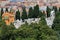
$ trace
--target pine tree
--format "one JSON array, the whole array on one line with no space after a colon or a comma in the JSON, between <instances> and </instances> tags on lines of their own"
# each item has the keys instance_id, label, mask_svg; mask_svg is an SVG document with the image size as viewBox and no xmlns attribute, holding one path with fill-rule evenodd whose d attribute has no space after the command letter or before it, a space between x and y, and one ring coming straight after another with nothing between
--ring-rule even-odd
<instances>
[{"instance_id":1,"label":"pine tree","mask_svg":"<svg viewBox=\"0 0 60 40\"><path fill-rule=\"evenodd\" d=\"M20 11L18 11L20 10L16 11L16 15L15 16L16 20L19 19L20 21Z\"/></svg>"},{"instance_id":2,"label":"pine tree","mask_svg":"<svg viewBox=\"0 0 60 40\"><path fill-rule=\"evenodd\" d=\"M34 14L33 16L33 10L31 6L29 9L28 19L29 18L33 18Z\"/></svg>"},{"instance_id":3,"label":"pine tree","mask_svg":"<svg viewBox=\"0 0 60 40\"><path fill-rule=\"evenodd\" d=\"M37 5L35 6L34 7L34 18L37 18L39 15L39 6Z\"/></svg>"},{"instance_id":4,"label":"pine tree","mask_svg":"<svg viewBox=\"0 0 60 40\"><path fill-rule=\"evenodd\" d=\"M27 19L27 13L25 8L23 8L22 17L21 15L22 20Z\"/></svg>"}]
</instances>

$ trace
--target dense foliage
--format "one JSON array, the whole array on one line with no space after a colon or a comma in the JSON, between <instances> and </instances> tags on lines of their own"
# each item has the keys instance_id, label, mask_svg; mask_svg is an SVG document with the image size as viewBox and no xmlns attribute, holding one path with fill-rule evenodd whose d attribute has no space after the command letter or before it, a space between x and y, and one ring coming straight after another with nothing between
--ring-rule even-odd
<instances>
[{"instance_id":1,"label":"dense foliage","mask_svg":"<svg viewBox=\"0 0 60 40\"><path fill-rule=\"evenodd\" d=\"M30 7L29 10L28 14L28 18L36 18L41 17L46 15L40 10L39 11L39 6L37 5L35 6L33 7L35 8Z\"/></svg>"},{"instance_id":2,"label":"dense foliage","mask_svg":"<svg viewBox=\"0 0 60 40\"><path fill-rule=\"evenodd\" d=\"M23 40L58 40L56 32L48 27L46 24L45 20L42 20L39 22L39 24L34 23L36 24L32 23L31 25L24 24L26 25L21 25L23 26L18 29L19 31L18 30L19 38L16 39ZM44 19L43 17L42 19Z\"/></svg>"},{"instance_id":3,"label":"dense foliage","mask_svg":"<svg viewBox=\"0 0 60 40\"><path fill-rule=\"evenodd\" d=\"M56 32L47 26L46 23L45 19L42 17L42 18L39 23L40 24L33 23L30 25L27 24L27 23L23 25L18 29L15 29L14 25L12 25L12 24L8 26L4 24L6 23L3 21L1 21L0 26L1 30L0 28L0 39L3 40L58 40Z\"/></svg>"},{"instance_id":4,"label":"dense foliage","mask_svg":"<svg viewBox=\"0 0 60 40\"><path fill-rule=\"evenodd\" d=\"M60 12L56 12L55 18L53 26L52 26L54 30L60 30Z\"/></svg>"},{"instance_id":5,"label":"dense foliage","mask_svg":"<svg viewBox=\"0 0 60 40\"><path fill-rule=\"evenodd\" d=\"M37 5L34 7L34 9L32 9L32 7L29 9L29 14L28 14L29 16L27 17L27 13L25 8L23 8L22 16L21 16L22 20L27 19L27 18L38 18L38 17L41 17L41 19L37 25L37 23L31 23L29 26L28 23L25 24L21 26L20 26L20 28L16 29L12 23L11 25L7 25L5 24L4 20L2 20L0 21L0 40L58 40L58 35L57 35L57 32L55 30L59 30L60 31L60 27L59 26L60 26L59 20L60 20L60 14L59 14L60 12L57 13L56 11L56 16L53 25L52 26L53 29L52 29L47 26L46 22L44 17L45 15L41 11L39 11L39 6ZM19 10L17 11L15 16L16 17L16 21L18 19L20 20L20 13ZM49 17L50 16L50 9L49 8L47 8L47 16ZM1 10L1 14L3 11ZM32 14L33 13L33 14ZM54 29L54 30L53 30Z\"/></svg>"},{"instance_id":6,"label":"dense foliage","mask_svg":"<svg viewBox=\"0 0 60 40\"><path fill-rule=\"evenodd\" d=\"M52 29L55 29L53 30L57 31L58 37L59 35L59 40L60 40L60 12L56 12L54 23L53 22Z\"/></svg>"}]
</instances>

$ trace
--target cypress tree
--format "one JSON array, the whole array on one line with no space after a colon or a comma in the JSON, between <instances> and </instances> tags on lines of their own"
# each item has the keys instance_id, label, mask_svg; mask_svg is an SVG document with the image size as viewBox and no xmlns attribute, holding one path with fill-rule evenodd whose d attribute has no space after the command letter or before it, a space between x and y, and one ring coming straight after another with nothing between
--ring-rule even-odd
<instances>
[{"instance_id":1,"label":"cypress tree","mask_svg":"<svg viewBox=\"0 0 60 40\"><path fill-rule=\"evenodd\" d=\"M54 11L57 12L57 7L55 6L53 6Z\"/></svg>"},{"instance_id":2,"label":"cypress tree","mask_svg":"<svg viewBox=\"0 0 60 40\"><path fill-rule=\"evenodd\" d=\"M34 7L34 18L37 18L39 15L39 6L37 5L35 6Z\"/></svg>"},{"instance_id":3,"label":"cypress tree","mask_svg":"<svg viewBox=\"0 0 60 40\"><path fill-rule=\"evenodd\" d=\"M22 20L27 19L27 13L25 8L23 8L22 17L21 15Z\"/></svg>"},{"instance_id":4,"label":"cypress tree","mask_svg":"<svg viewBox=\"0 0 60 40\"><path fill-rule=\"evenodd\" d=\"M8 8L6 8L6 12L8 12Z\"/></svg>"},{"instance_id":5,"label":"cypress tree","mask_svg":"<svg viewBox=\"0 0 60 40\"><path fill-rule=\"evenodd\" d=\"M31 6L29 9L28 19L29 18L33 18L34 14L33 16L33 10Z\"/></svg>"},{"instance_id":6,"label":"cypress tree","mask_svg":"<svg viewBox=\"0 0 60 40\"><path fill-rule=\"evenodd\" d=\"M59 10L60 12L60 7Z\"/></svg>"},{"instance_id":7,"label":"cypress tree","mask_svg":"<svg viewBox=\"0 0 60 40\"><path fill-rule=\"evenodd\" d=\"M2 21L2 17L0 12L0 21Z\"/></svg>"},{"instance_id":8,"label":"cypress tree","mask_svg":"<svg viewBox=\"0 0 60 40\"><path fill-rule=\"evenodd\" d=\"M47 6L47 11L46 9L47 15L47 17L51 17L50 16L51 9Z\"/></svg>"},{"instance_id":9,"label":"cypress tree","mask_svg":"<svg viewBox=\"0 0 60 40\"><path fill-rule=\"evenodd\" d=\"M4 12L3 13L3 8L1 8L1 16L2 16Z\"/></svg>"},{"instance_id":10,"label":"cypress tree","mask_svg":"<svg viewBox=\"0 0 60 40\"><path fill-rule=\"evenodd\" d=\"M19 19L20 21L20 11L18 11L20 10L16 11L16 17L15 15L16 20Z\"/></svg>"}]
</instances>

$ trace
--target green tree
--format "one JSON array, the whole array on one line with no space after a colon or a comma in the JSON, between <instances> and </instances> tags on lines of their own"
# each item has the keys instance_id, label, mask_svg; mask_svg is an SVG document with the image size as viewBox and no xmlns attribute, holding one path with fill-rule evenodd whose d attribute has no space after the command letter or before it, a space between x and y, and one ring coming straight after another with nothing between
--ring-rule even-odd
<instances>
[{"instance_id":1,"label":"green tree","mask_svg":"<svg viewBox=\"0 0 60 40\"><path fill-rule=\"evenodd\" d=\"M18 18L20 21L20 11L18 11L20 10L16 11L15 17L16 21Z\"/></svg>"},{"instance_id":2,"label":"green tree","mask_svg":"<svg viewBox=\"0 0 60 40\"><path fill-rule=\"evenodd\" d=\"M5 11L8 12L8 8L7 7Z\"/></svg>"},{"instance_id":3,"label":"green tree","mask_svg":"<svg viewBox=\"0 0 60 40\"><path fill-rule=\"evenodd\" d=\"M15 30L14 32L15 28L13 24L7 26L4 20L1 20L0 23L0 40L8 40L13 39L14 36L14 40L15 39L14 35L15 37Z\"/></svg>"},{"instance_id":4,"label":"green tree","mask_svg":"<svg viewBox=\"0 0 60 40\"><path fill-rule=\"evenodd\" d=\"M60 12L56 12L55 15L55 17L52 27L53 30L54 28L55 32L56 30L59 37L59 40L60 40Z\"/></svg>"},{"instance_id":5,"label":"green tree","mask_svg":"<svg viewBox=\"0 0 60 40\"><path fill-rule=\"evenodd\" d=\"M22 17L21 15L22 20L27 19L27 13L25 8L23 8Z\"/></svg>"},{"instance_id":6,"label":"green tree","mask_svg":"<svg viewBox=\"0 0 60 40\"><path fill-rule=\"evenodd\" d=\"M60 12L56 12L55 17L55 18L54 22L52 26L54 30L60 30L60 25L59 27L60 23Z\"/></svg>"},{"instance_id":7,"label":"green tree","mask_svg":"<svg viewBox=\"0 0 60 40\"><path fill-rule=\"evenodd\" d=\"M4 12L3 13L3 8L1 8L1 16L2 16Z\"/></svg>"},{"instance_id":8,"label":"green tree","mask_svg":"<svg viewBox=\"0 0 60 40\"><path fill-rule=\"evenodd\" d=\"M47 26L46 23L45 19L42 17L42 18L39 23L40 24L33 23L30 25L26 24L28 25L25 24L21 26L18 30L20 30L16 33L18 34L18 38L16 39L23 40L58 40L58 38L56 32Z\"/></svg>"},{"instance_id":9,"label":"green tree","mask_svg":"<svg viewBox=\"0 0 60 40\"><path fill-rule=\"evenodd\" d=\"M28 19L29 18L33 18L34 14L33 16L33 10L31 6L29 9Z\"/></svg>"},{"instance_id":10,"label":"green tree","mask_svg":"<svg viewBox=\"0 0 60 40\"><path fill-rule=\"evenodd\" d=\"M35 23L29 24L31 25L26 24L22 25L19 29L15 29L14 25L12 24L7 26L7 24L6 26L4 21L2 21L0 23L0 28L1 26L0 33L0 39L3 40L58 40L58 38L56 32L50 28L46 25L46 22L44 17L42 17L39 23L40 24Z\"/></svg>"},{"instance_id":11,"label":"green tree","mask_svg":"<svg viewBox=\"0 0 60 40\"><path fill-rule=\"evenodd\" d=\"M57 7L55 6L53 6L54 11L57 12Z\"/></svg>"},{"instance_id":12,"label":"green tree","mask_svg":"<svg viewBox=\"0 0 60 40\"><path fill-rule=\"evenodd\" d=\"M51 17L50 16L51 9L47 6L47 11L46 9L47 15L47 17Z\"/></svg>"},{"instance_id":13,"label":"green tree","mask_svg":"<svg viewBox=\"0 0 60 40\"><path fill-rule=\"evenodd\" d=\"M12 24L8 26L4 24L3 27L2 25L0 31L1 29L1 36L0 34L1 40L11 40L9 39L14 40L15 40L16 35L15 37L15 30L14 32L15 28Z\"/></svg>"},{"instance_id":14,"label":"green tree","mask_svg":"<svg viewBox=\"0 0 60 40\"><path fill-rule=\"evenodd\" d=\"M44 10L42 13L40 9L39 13L39 17L45 17L45 15Z\"/></svg>"},{"instance_id":15,"label":"green tree","mask_svg":"<svg viewBox=\"0 0 60 40\"><path fill-rule=\"evenodd\" d=\"M59 10L60 12L60 7Z\"/></svg>"},{"instance_id":16,"label":"green tree","mask_svg":"<svg viewBox=\"0 0 60 40\"><path fill-rule=\"evenodd\" d=\"M2 36L2 27L3 29L6 25L4 21L0 20L0 40L1 40Z\"/></svg>"},{"instance_id":17,"label":"green tree","mask_svg":"<svg viewBox=\"0 0 60 40\"><path fill-rule=\"evenodd\" d=\"M2 19L1 13L0 12L0 22Z\"/></svg>"},{"instance_id":18,"label":"green tree","mask_svg":"<svg viewBox=\"0 0 60 40\"><path fill-rule=\"evenodd\" d=\"M37 18L39 15L39 6L37 5L35 6L34 7L34 12L33 15L34 13L34 18Z\"/></svg>"}]
</instances>

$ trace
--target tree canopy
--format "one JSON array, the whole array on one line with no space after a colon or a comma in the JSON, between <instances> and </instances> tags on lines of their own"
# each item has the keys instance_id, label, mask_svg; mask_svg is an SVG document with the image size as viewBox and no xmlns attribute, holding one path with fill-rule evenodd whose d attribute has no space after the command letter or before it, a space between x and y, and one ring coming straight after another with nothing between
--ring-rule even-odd
<instances>
[{"instance_id":1,"label":"tree canopy","mask_svg":"<svg viewBox=\"0 0 60 40\"><path fill-rule=\"evenodd\" d=\"M18 11L20 10L16 11L15 17L16 21L18 18L20 21L20 11Z\"/></svg>"},{"instance_id":2,"label":"tree canopy","mask_svg":"<svg viewBox=\"0 0 60 40\"><path fill-rule=\"evenodd\" d=\"M8 26L6 25L5 24L2 20L1 22L0 25L1 26L0 33L0 39L3 40L58 40L58 38L56 32L52 29L47 26L44 18L42 18L39 23L40 24L35 23L29 24L31 25L26 24L22 25L19 29L15 29L14 25L12 24Z\"/></svg>"},{"instance_id":3,"label":"tree canopy","mask_svg":"<svg viewBox=\"0 0 60 40\"><path fill-rule=\"evenodd\" d=\"M32 7L29 8L28 18L33 18L33 16L34 16Z\"/></svg>"},{"instance_id":4,"label":"tree canopy","mask_svg":"<svg viewBox=\"0 0 60 40\"><path fill-rule=\"evenodd\" d=\"M34 13L34 18L37 18L39 15L39 5L35 5L37 6L34 6L34 12L33 15Z\"/></svg>"},{"instance_id":5,"label":"tree canopy","mask_svg":"<svg viewBox=\"0 0 60 40\"><path fill-rule=\"evenodd\" d=\"M22 17L21 15L22 20L27 19L27 13L25 8L23 8Z\"/></svg>"}]
</instances>

